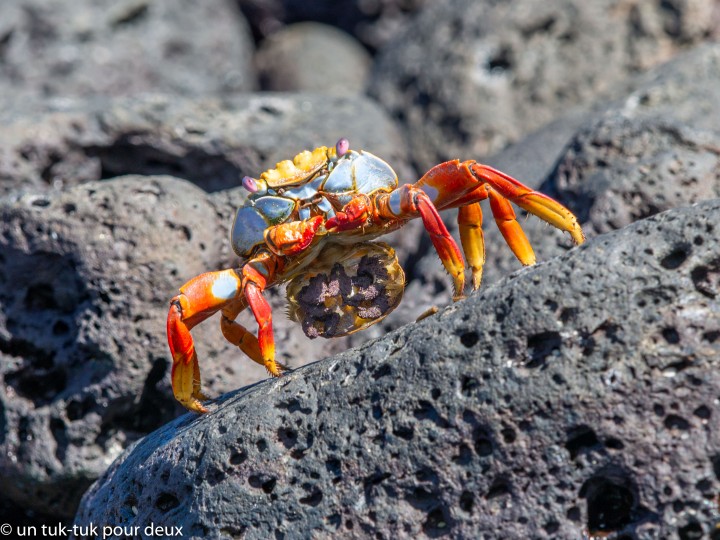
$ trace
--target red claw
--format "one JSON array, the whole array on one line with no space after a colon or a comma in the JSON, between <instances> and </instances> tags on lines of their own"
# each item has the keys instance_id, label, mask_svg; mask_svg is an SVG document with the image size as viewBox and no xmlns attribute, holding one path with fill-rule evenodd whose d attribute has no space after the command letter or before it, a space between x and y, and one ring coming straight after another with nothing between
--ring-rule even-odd
<instances>
[{"instance_id":1,"label":"red claw","mask_svg":"<svg viewBox=\"0 0 720 540\"><path fill-rule=\"evenodd\" d=\"M328 219L325 224L326 229L330 232L336 232L354 229L361 227L367 223L372 211L371 201L367 195L359 195L346 204L342 211L336 213L334 217Z\"/></svg>"}]
</instances>

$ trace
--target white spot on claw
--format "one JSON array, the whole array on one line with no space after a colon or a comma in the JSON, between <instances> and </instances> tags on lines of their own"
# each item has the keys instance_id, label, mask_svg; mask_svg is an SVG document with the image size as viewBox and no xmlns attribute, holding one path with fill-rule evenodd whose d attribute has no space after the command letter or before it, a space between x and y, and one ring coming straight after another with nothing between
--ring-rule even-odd
<instances>
[{"instance_id":1,"label":"white spot on claw","mask_svg":"<svg viewBox=\"0 0 720 540\"><path fill-rule=\"evenodd\" d=\"M212 286L212 294L217 298L227 300L232 298L236 295L238 288L238 280L227 274L223 274L215 280Z\"/></svg>"}]
</instances>

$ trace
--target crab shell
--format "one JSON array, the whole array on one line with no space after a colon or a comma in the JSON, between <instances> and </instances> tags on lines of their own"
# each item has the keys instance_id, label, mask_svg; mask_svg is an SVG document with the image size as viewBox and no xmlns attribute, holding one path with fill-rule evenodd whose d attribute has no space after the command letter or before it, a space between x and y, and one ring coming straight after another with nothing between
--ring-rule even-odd
<instances>
[{"instance_id":1,"label":"crab shell","mask_svg":"<svg viewBox=\"0 0 720 540\"><path fill-rule=\"evenodd\" d=\"M257 183L258 189L249 196L244 206L239 209L235 217L231 233L231 244L236 254L248 259L258 247L265 245L265 232L270 227L292 221L303 221L319 215L329 219L355 196L359 194L369 195L380 190L390 192L398 186L398 176L385 161L366 151L348 151L339 158L335 148L320 147L312 152L301 152L292 161L288 160L278 163L275 169L264 172Z\"/></svg>"}]
</instances>

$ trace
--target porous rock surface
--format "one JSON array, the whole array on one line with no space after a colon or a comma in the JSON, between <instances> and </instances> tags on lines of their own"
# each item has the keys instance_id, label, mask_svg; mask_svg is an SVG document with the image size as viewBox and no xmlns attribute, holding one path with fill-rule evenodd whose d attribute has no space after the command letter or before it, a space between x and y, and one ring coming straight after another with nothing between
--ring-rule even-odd
<instances>
[{"instance_id":1,"label":"porous rock surface","mask_svg":"<svg viewBox=\"0 0 720 540\"><path fill-rule=\"evenodd\" d=\"M353 35L367 47L373 50L380 48L397 36L400 31L408 25L414 15L431 2L427 0L381 0L377 1L357 0L316 0L309 2L302 0L237 0L238 4L251 26L257 39L265 37L281 29L286 25L303 21L314 21L335 26Z\"/></svg>"},{"instance_id":2,"label":"porous rock surface","mask_svg":"<svg viewBox=\"0 0 720 540\"><path fill-rule=\"evenodd\" d=\"M242 174L255 174L303 149L323 143L330 144L344 134L358 142L397 157L400 170L407 162L395 128L376 106L363 99L322 98L310 95L249 95L226 101L187 101L160 96L115 101L99 100L26 115L4 111L12 119L1 133L0 161L6 192L0 203L0 371L4 383L0 388L0 475L9 483L2 496L36 512L65 517L73 515L82 492L128 444L176 416L180 409L171 394L168 378L170 360L165 339L165 320L169 302L183 283L200 273L239 264L228 243L228 230L237 207L244 203L244 189L211 190L238 184ZM212 396L267 377L266 371L222 339L217 318L193 331L202 363L203 385ZM268 294L274 309L278 359L295 367L350 346L344 341L309 341L299 325L283 316L286 303L281 290ZM310 119L336 103L338 112L327 115L321 126ZM363 119L350 122L355 113Z\"/></svg>"},{"instance_id":3,"label":"porous rock surface","mask_svg":"<svg viewBox=\"0 0 720 540\"><path fill-rule=\"evenodd\" d=\"M668 3L564 0L556 2L537 0L515 0L504 2L464 0L430 4L389 44L381 51L375 64L371 93L405 124L414 157L420 169L456 156L483 157L496 152L511 142L538 128L573 106L588 105L602 97L617 95L626 87L630 75L668 60L679 51L717 35L718 2L702 0Z\"/></svg>"},{"instance_id":4,"label":"porous rock surface","mask_svg":"<svg viewBox=\"0 0 720 540\"><path fill-rule=\"evenodd\" d=\"M28 0L3 0L0 10L0 90L3 95L30 94L41 96L104 95L127 95L150 91L189 95L226 94L254 89L257 85L252 63L252 38L247 23L232 2L221 0L194 1L189 0Z\"/></svg>"},{"instance_id":5,"label":"porous rock surface","mask_svg":"<svg viewBox=\"0 0 720 540\"><path fill-rule=\"evenodd\" d=\"M71 515L83 490L127 445L173 416L175 407L167 385L168 362L164 344L154 336L163 331L167 304L184 276L200 273L217 261L222 241L214 211L201 190L191 184L167 177L135 177L105 182L90 182L54 195L30 194L0 205L2 227L0 267L0 372L5 383L0 389L0 406L3 422L0 438L0 473L6 482L4 495L35 510L52 514ZM190 217L209 216L200 226L191 226ZM192 257L167 257L162 254L189 252Z\"/></svg>"},{"instance_id":6,"label":"porous rock surface","mask_svg":"<svg viewBox=\"0 0 720 540\"><path fill-rule=\"evenodd\" d=\"M626 539L695 539L714 530L720 519L716 498L720 484L720 433L716 430L720 387L720 262L717 237L720 226L720 200L674 209L597 238L563 256L514 275L417 324L407 326L362 347L302 368L280 379L237 390L212 403L207 416L185 415L143 439L116 461L84 497L75 523L182 525L185 538L352 537L577 538L597 534Z\"/></svg>"},{"instance_id":7,"label":"porous rock surface","mask_svg":"<svg viewBox=\"0 0 720 540\"><path fill-rule=\"evenodd\" d=\"M43 102L23 98L0 99L3 129L0 133L0 194L15 190L59 188L92 180L106 179L126 174L168 174L194 182L206 191L213 192L238 187L241 176L255 175L305 149L334 144L340 137L348 137L354 147L364 148L384 156L404 178L414 176L408 165L407 151L395 125L377 105L367 98L327 96L319 94L274 94L268 93L191 100L169 95L145 95L112 100L102 98L50 100Z\"/></svg>"},{"instance_id":8,"label":"porous rock surface","mask_svg":"<svg viewBox=\"0 0 720 540\"><path fill-rule=\"evenodd\" d=\"M578 216L586 235L591 236L613 230L670 208L720 196L720 134L717 121L720 116L720 46L708 44L680 55L675 59L648 72L633 83L634 89L622 98L599 106L594 113L575 110L486 161L490 164L563 203ZM484 284L492 283L522 267L507 247L488 210L485 217L486 262L483 277ZM572 245L567 234L562 234L541 220L518 211L519 220L540 262L561 254ZM429 242L421 243L411 277L420 280L424 290L432 290L438 300L449 295L450 286ZM444 218L451 231L457 232L455 212L447 212ZM391 322L396 323L404 315L398 314Z\"/></svg>"}]
</instances>

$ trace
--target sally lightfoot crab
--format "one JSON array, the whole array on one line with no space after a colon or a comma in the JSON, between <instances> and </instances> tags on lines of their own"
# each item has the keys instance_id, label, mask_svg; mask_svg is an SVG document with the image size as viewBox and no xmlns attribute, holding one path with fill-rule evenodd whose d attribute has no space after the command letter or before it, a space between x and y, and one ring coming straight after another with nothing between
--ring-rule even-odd
<instances>
[{"instance_id":1,"label":"sally lightfoot crab","mask_svg":"<svg viewBox=\"0 0 720 540\"><path fill-rule=\"evenodd\" d=\"M262 292L270 287L286 282L290 317L301 323L308 337L346 335L378 322L399 304L406 279L393 251L388 245L370 241L405 225L411 219L420 217L454 286L454 300L461 299L465 286L465 264L462 253L439 216L438 210L459 208L458 221L462 247L471 273L473 289L479 288L485 256L480 200L488 199L495 220L508 245L523 265L535 264L535 255L515 216L512 203L570 234L577 245L585 240L575 216L560 203L524 185L504 173L474 161L451 160L433 167L416 183L399 186L397 175L387 163L367 151L349 149L348 139L342 139L333 147L321 147L300 154L261 174L258 179L243 177L243 185L250 193L246 203L237 212L231 234L232 248L243 259L239 267L201 274L180 287L180 294L172 299L167 320L167 334L173 360L172 383L175 397L187 408L200 413L208 411L203 405L198 361L190 329L220 311L223 336L276 377L287 368L276 361L271 309ZM257 337L235 320L239 313L249 307L258 325Z\"/></svg>"}]
</instances>

